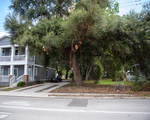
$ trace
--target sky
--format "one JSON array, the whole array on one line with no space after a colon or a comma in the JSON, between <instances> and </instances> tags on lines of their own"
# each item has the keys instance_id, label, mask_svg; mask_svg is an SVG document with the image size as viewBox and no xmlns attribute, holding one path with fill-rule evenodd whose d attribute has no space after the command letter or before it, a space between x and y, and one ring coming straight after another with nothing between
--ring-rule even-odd
<instances>
[{"instance_id":1,"label":"sky","mask_svg":"<svg viewBox=\"0 0 150 120\"><path fill-rule=\"evenodd\" d=\"M121 15L129 13L129 12L131 9L137 11L135 12L140 12L142 9L142 4L148 2L150 2L150 0L116 0L119 4L119 15ZM13 11L8 9L10 8L8 8L11 4L11 0L0 0L0 37L7 33L9 31L4 30L4 25L5 19L8 14L9 13L10 13Z\"/></svg>"}]
</instances>

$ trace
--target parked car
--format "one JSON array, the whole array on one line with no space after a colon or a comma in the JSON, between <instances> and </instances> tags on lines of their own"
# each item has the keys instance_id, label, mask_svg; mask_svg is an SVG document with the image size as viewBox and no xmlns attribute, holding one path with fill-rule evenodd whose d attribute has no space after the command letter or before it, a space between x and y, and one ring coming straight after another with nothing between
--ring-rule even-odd
<instances>
[{"instance_id":1,"label":"parked car","mask_svg":"<svg viewBox=\"0 0 150 120\"><path fill-rule=\"evenodd\" d=\"M51 81L52 82L62 82L62 81L61 77L57 76L56 76L52 78Z\"/></svg>"}]
</instances>

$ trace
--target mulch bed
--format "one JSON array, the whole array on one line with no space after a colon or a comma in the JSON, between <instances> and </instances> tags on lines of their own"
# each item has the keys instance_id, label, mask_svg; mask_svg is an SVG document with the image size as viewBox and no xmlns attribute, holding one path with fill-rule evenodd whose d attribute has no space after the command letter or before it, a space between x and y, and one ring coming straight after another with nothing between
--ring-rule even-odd
<instances>
[{"instance_id":1,"label":"mulch bed","mask_svg":"<svg viewBox=\"0 0 150 120\"><path fill-rule=\"evenodd\" d=\"M114 92L114 87L116 86L112 85L98 85L90 83L83 83L83 85L81 86L76 86L75 83L71 83L69 84L64 86L58 89L56 89L50 92L53 93L90 93L105 94L134 94L132 95L137 97L140 96L146 97L150 97L150 91L145 91L135 92L131 90L131 86L125 86L125 91L124 88L121 92L118 87Z\"/></svg>"}]
</instances>

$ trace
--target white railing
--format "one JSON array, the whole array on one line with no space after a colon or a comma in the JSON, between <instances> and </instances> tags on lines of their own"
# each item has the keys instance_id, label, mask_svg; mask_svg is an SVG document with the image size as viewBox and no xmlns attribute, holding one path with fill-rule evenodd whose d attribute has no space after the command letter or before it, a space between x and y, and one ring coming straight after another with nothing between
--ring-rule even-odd
<instances>
[{"instance_id":1,"label":"white railing","mask_svg":"<svg viewBox=\"0 0 150 120\"><path fill-rule=\"evenodd\" d=\"M0 75L0 82L9 82L9 75Z\"/></svg>"},{"instance_id":2,"label":"white railing","mask_svg":"<svg viewBox=\"0 0 150 120\"><path fill-rule=\"evenodd\" d=\"M15 55L14 57L14 61L21 61L25 60L25 55Z\"/></svg>"},{"instance_id":3,"label":"white railing","mask_svg":"<svg viewBox=\"0 0 150 120\"><path fill-rule=\"evenodd\" d=\"M11 56L0 56L0 60L1 62L6 61L11 61Z\"/></svg>"},{"instance_id":4,"label":"white railing","mask_svg":"<svg viewBox=\"0 0 150 120\"><path fill-rule=\"evenodd\" d=\"M18 83L22 81L23 81L23 79L24 75L20 75L22 76L18 77L17 82Z\"/></svg>"},{"instance_id":5,"label":"white railing","mask_svg":"<svg viewBox=\"0 0 150 120\"><path fill-rule=\"evenodd\" d=\"M15 81L15 76L11 76L13 77L10 79L10 87Z\"/></svg>"}]
</instances>

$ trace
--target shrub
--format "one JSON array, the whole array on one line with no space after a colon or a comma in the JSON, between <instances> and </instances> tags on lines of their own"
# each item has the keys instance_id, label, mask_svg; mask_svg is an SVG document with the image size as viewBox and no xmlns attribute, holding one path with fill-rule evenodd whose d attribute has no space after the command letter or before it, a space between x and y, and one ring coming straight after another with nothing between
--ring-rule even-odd
<instances>
[{"instance_id":1,"label":"shrub","mask_svg":"<svg viewBox=\"0 0 150 120\"><path fill-rule=\"evenodd\" d=\"M132 90L137 91L135 92L140 91L150 91L150 82L144 78L136 76L134 79L134 83L135 82L133 86L132 85Z\"/></svg>"},{"instance_id":2,"label":"shrub","mask_svg":"<svg viewBox=\"0 0 150 120\"><path fill-rule=\"evenodd\" d=\"M23 81L24 82L20 82L16 85L19 87L21 87L25 86L25 82Z\"/></svg>"},{"instance_id":3,"label":"shrub","mask_svg":"<svg viewBox=\"0 0 150 120\"><path fill-rule=\"evenodd\" d=\"M39 84L44 83L44 80L39 79L41 80L36 80L36 83Z\"/></svg>"},{"instance_id":4,"label":"shrub","mask_svg":"<svg viewBox=\"0 0 150 120\"><path fill-rule=\"evenodd\" d=\"M101 64L99 63L100 64L96 64L91 67L91 70L89 75L89 79L95 80L94 84L99 84L101 79L103 75L103 68Z\"/></svg>"},{"instance_id":5,"label":"shrub","mask_svg":"<svg viewBox=\"0 0 150 120\"><path fill-rule=\"evenodd\" d=\"M96 84L100 84L100 80L97 80L93 83Z\"/></svg>"}]
</instances>

